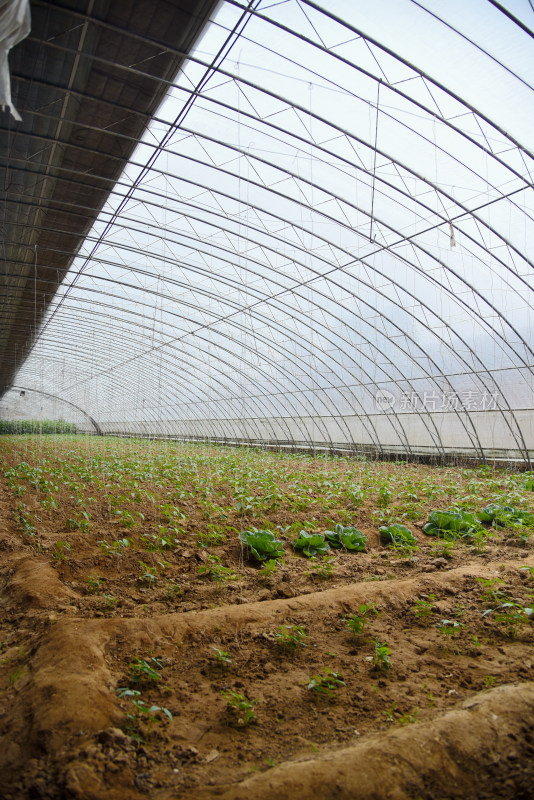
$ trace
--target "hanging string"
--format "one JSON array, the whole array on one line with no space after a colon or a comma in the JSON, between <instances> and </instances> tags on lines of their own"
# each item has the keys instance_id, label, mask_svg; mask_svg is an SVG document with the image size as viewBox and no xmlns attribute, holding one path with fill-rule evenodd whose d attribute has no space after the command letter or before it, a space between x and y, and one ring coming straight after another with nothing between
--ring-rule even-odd
<instances>
[{"instance_id":1,"label":"hanging string","mask_svg":"<svg viewBox=\"0 0 534 800\"><path fill-rule=\"evenodd\" d=\"M381 87L381 79L379 79L377 86L376 118L375 125L374 159L373 166L372 191L371 200L370 230L370 234L369 238L370 242L373 242L373 224L374 210L375 188L377 154L378 123L379 115L380 85Z\"/></svg>"}]
</instances>

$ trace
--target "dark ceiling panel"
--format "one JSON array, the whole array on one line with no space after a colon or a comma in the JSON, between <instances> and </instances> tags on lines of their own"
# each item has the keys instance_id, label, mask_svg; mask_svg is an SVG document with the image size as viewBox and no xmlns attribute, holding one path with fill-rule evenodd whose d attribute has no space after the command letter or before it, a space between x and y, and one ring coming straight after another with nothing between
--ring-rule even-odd
<instances>
[{"instance_id":1,"label":"dark ceiling panel","mask_svg":"<svg viewBox=\"0 0 534 800\"><path fill-rule=\"evenodd\" d=\"M2 139L0 172L5 191L1 224L3 247L0 287L0 393L10 386L16 371L28 353L49 304L81 244L112 189L183 60L179 52L189 52L218 0L72 0L58 3L32 2L32 32L10 54L13 101L23 120L17 124L7 112L0 112Z\"/></svg>"}]
</instances>

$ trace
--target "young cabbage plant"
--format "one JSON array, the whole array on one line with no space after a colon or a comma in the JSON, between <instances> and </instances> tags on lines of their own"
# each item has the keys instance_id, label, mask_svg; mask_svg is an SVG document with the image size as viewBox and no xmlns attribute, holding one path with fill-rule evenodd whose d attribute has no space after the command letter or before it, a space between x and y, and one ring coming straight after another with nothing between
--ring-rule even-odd
<instances>
[{"instance_id":1,"label":"young cabbage plant","mask_svg":"<svg viewBox=\"0 0 534 800\"><path fill-rule=\"evenodd\" d=\"M330 547L323 534L317 533L310 533L304 530L301 530L299 537L291 543L294 549L300 551L304 555L309 558L327 554L330 549Z\"/></svg>"},{"instance_id":2,"label":"young cabbage plant","mask_svg":"<svg viewBox=\"0 0 534 800\"><path fill-rule=\"evenodd\" d=\"M239 533L239 539L244 546L246 551L256 560L260 562L271 560L275 560L284 555L284 546L282 541L275 538L275 536L272 531L254 528Z\"/></svg>"},{"instance_id":3,"label":"young cabbage plant","mask_svg":"<svg viewBox=\"0 0 534 800\"><path fill-rule=\"evenodd\" d=\"M336 524L333 530L325 530L325 537L331 547L336 548L343 547L350 551L363 551L367 543L367 537L360 531L354 527L350 526L344 526L340 524Z\"/></svg>"}]
</instances>

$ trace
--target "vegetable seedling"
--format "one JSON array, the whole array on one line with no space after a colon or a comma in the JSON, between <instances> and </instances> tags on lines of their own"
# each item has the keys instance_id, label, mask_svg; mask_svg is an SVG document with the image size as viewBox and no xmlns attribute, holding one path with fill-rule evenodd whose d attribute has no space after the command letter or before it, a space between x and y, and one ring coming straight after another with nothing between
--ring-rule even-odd
<instances>
[{"instance_id":1,"label":"vegetable seedling","mask_svg":"<svg viewBox=\"0 0 534 800\"><path fill-rule=\"evenodd\" d=\"M248 698L242 694L229 689L220 691L227 702L227 709L235 724L241 727L246 727L257 720L253 710L253 706L257 701Z\"/></svg>"},{"instance_id":2,"label":"vegetable seedling","mask_svg":"<svg viewBox=\"0 0 534 800\"><path fill-rule=\"evenodd\" d=\"M383 672L387 671L393 666L390 658L391 652L389 645L385 642L381 642L377 639L375 639L375 651L372 660L373 669L379 672Z\"/></svg>"},{"instance_id":3,"label":"vegetable seedling","mask_svg":"<svg viewBox=\"0 0 534 800\"><path fill-rule=\"evenodd\" d=\"M289 650L295 650L299 647L306 646L304 639L306 638L305 630L303 625L282 625L277 630L274 636L275 641L281 646Z\"/></svg>"},{"instance_id":4,"label":"vegetable seedling","mask_svg":"<svg viewBox=\"0 0 534 800\"><path fill-rule=\"evenodd\" d=\"M284 549L283 542L275 538L275 536L271 531L262 529L253 528L239 533L239 539L244 546L246 551L256 560L260 562L276 559L284 555Z\"/></svg>"},{"instance_id":5,"label":"vegetable seedling","mask_svg":"<svg viewBox=\"0 0 534 800\"><path fill-rule=\"evenodd\" d=\"M436 625L440 634L448 637L453 638L457 636L465 626L461 623L455 620L441 619Z\"/></svg>"},{"instance_id":6,"label":"vegetable seedling","mask_svg":"<svg viewBox=\"0 0 534 800\"><path fill-rule=\"evenodd\" d=\"M336 524L333 530L325 530L325 537L331 547L336 548L343 547L350 551L363 551L367 543L367 537L360 531L354 527L350 526L344 526L340 524Z\"/></svg>"},{"instance_id":7,"label":"vegetable seedling","mask_svg":"<svg viewBox=\"0 0 534 800\"><path fill-rule=\"evenodd\" d=\"M310 533L304 530L301 530L299 537L291 543L294 549L300 551L304 555L309 558L327 554L330 550L329 544L327 543L323 534L315 533Z\"/></svg>"},{"instance_id":8,"label":"vegetable seedling","mask_svg":"<svg viewBox=\"0 0 534 800\"><path fill-rule=\"evenodd\" d=\"M363 634L366 625L369 620L371 615L379 616L380 613L374 603L359 604L358 611L348 615L343 620L345 623L347 628L353 635L358 636Z\"/></svg>"},{"instance_id":9,"label":"vegetable seedling","mask_svg":"<svg viewBox=\"0 0 534 800\"><path fill-rule=\"evenodd\" d=\"M341 686L345 686L342 676L338 673L325 667L322 674L312 676L307 685L307 689L320 698L331 700L335 698L337 691Z\"/></svg>"},{"instance_id":10,"label":"vegetable seedling","mask_svg":"<svg viewBox=\"0 0 534 800\"><path fill-rule=\"evenodd\" d=\"M215 646L211 646L215 654L215 658L219 666L225 667L229 666L233 662L231 658L227 652Z\"/></svg>"},{"instance_id":11,"label":"vegetable seedling","mask_svg":"<svg viewBox=\"0 0 534 800\"><path fill-rule=\"evenodd\" d=\"M433 607L437 597L433 594L429 594L427 598L421 598L417 600L412 608L415 617L424 623L428 622L433 613Z\"/></svg>"},{"instance_id":12,"label":"vegetable seedling","mask_svg":"<svg viewBox=\"0 0 534 800\"><path fill-rule=\"evenodd\" d=\"M147 660L136 656L136 660L129 663L129 676L133 683L138 684L147 684L159 682L161 680L161 676L159 672L163 667L162 663L158 658L152 657Z\"/></svg>"}]
</instances>

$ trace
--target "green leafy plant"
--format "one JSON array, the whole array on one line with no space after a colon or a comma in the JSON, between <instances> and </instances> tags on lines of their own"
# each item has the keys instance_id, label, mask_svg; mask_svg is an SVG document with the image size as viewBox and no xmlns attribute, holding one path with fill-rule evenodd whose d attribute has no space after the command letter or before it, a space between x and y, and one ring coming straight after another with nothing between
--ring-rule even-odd
<instances>
[{"instance_id":1,"label":"green leafy plant","mask_svg":"<svg viewBox=\"0 0 534 800\"><path fill-rule=\"evenodd\" d=\"M214 651L217 664L224 667L231 665L232 661L230 655L225 651L215 646L211 646Z\"/></svg>"},{"instance_id":2,"label":"green leafy plant","mask_svg":"<svg viewBox=\"0 0 534 800\"><path fill-rule=\"evenodd\" d=\"M440 634L450 638L454 638L460 634L465 625L455 620L443 619L436 624L436 626Z\"/></svg>"},{"instance_id":3,"label":"green leafy plant","mask_svg":"<svg viewBox=\"0 0 534 800\"><path fill-rule=\"evenodd\" d=\"M319 560L315 557L311 557L312 568L305 574L313 578L317 578L324 580L331 578L333 575L333 570L336 563L335 556L327 554L322 556L321 560Z\"/></svg>"},{"instance_id":4,"label":"green leafy plant","mask_svg":"<svg viewBox=\"0 0 534 800\"><path fill-rule=\"evenodd\" d=\"M288 650L295 650L299 647L306 646L305 640L306 636L304 625L282 625L277 630L274 636L275 641L281 646Z\"/></svg>"},{"instance_id":5,"label":"green leafy plant","mask_svg":"<svg viewBox=\"0 0 534 800\"><path fill-rule=\"evenodd\" d=\"M304 555L309 558L327 554L330 549L330 547L323 534L317 533L310 533L305 530L301 530L299 537L291 543L294 549L300 551Z\"/></svg>"},{"instance_id":6,"label":"green leafy plant","mask_svg":"<svg viewBox=\"0 0 534 800\"><path fill-rule=\"evenodd\" d=\"M227 702L227 710L235 724L240 727L246 727L257 720L252 706L258 701L251 699L240 693L229 689L227 690L222 690L221 693Z\"/></svg>"},{"instance_id":7,"label":"green leafy plant","mask_svg":"<svg viewBox=\"0 0 534 800\"><path fill-rule=\"evenodd\" d=\"M375 671L380 672L388 671L393 666L390 658L391 650L387 642L381 642L377 639L375 639L375 651L372 660L372 666Z\"/></svg>"},{"instance_id":8,"label":"green leafy plant","mask_svg":"<svg viewBox=\"0 0 534 800\"><path fill-rule=\"evenodd\" d=\"M343 620L345 623L347 628L353 635L358 636L364 633L365 628L372 615L377 616L380 614L374 603L359 604L358 611L348 615Z\"/></svg>"},{"instance_id":9,"label":"green leafy plant","mask_svg":"<svg viewBox=\"0 0 534 800\"><path fill-rule=\"evenodd\" d=\"M446 510L437 510L430 513L429 520L423 528L425 534L448 540L455 540L458 538L468 538L475 535L481 528L480 522L474 514L462 510L458 508L453 508Z\"/></svg>"},{"instance_id":10,"label":"green leafy plant","mask_svg":"<svg viewBox=\"0 0 534 800\"><path fill-rule=\"evenodd\" d=\"M393 547L403 547L407 546L411 548L417 545L417 540L413 533L406 527L399 523L392 523L385 526L380 526L379 531L382 540Z\"/></svg>"},{"instance_id":11,"label":"green leafy plant","mask_svg":"<svg viewBox=\"0 0 534 800\"><path fill-rule=\"evenodd\" d=\"M414 605L412 608L414 615L418 620L424 623L429 621L433 613L433 607L437 597L433 594L429 594L427 597L416 600Z\"/></svg>"},{"instance_id":12,"label":"green leafy plant","mask_svg":"<svg viewBox=\"0 0 534 800\"><path fill-rule=\"evenodd\" d=\"M503 506L495 504L490 504L478 514L480 521L495 527L510 527L516 525L527 528L534 527L534 513L508 505Z\"/></svg>"},{"instance_id":13,"label":"green leafy plant","mask_svg":"<svg viewBox=\"0 0 534 800\"><path fill-rule=\"evenodd\" d=\"M237 580L239 577L232 569L224 566L221 561L220 557L210 553L206 562L198 567L198 575L206 576L217 583L224 584L225 582Z\"/></svg>"},{"instance_id":14,"label":"green leafy plant","mask_svg":"<svg viewBox=\"0 0 534 800\"><path fill-rule=\"evenodd\" d=\"M360 531L354 527L350 526L344 526L340 524L336 524L334 530L326 530L324 535L331 547L336 548L343 547L350 551L363 551L367 543L367 537Z\"/></svg>"},{"instance_id":15,"label":"green leafy plant","mask_svg":"<svg viewBox=\"0 0 534 800\"><path fill-rule=\"evenodd\" d=\"M135 661L129 663L129 676L132 682L136 684L144 684L157 683L162 679L159 671L163 668L161 660L155 657L151 657L147 660L136 656Z\"/></svg>"},{"instance_id":16,"label":"green leafy plant","mask_svg":"<svg viewBox=\"0 0 534 800\"><path fill-rule=\"evenodd\" d=\"M275 538L275 536L272 531L254 528L239 533L239 539L245 547L246 551L258 561L262 562L268 560L276 559L284 555L284 549L283 542Z\"/></svg>"},{"instance_id":17,"label":"green leafy plant","mask_svg":"<svg viewBox=\"0 0 534 800\"><path fill-rule=\"evenodd\" d=\"M118 687L116 691L119 699L130 699L135 710L126 714L127 721L126 732L133 740L143 741L140 731L140 724L143 722L150 724L160 722L159 713L163 713L172 722L173 716L168 708L156 705L147 705L141 696L141 691L127 687Z\"/></svg>"},{"instance_id":18,"label":"green leafy plant","mask_svg":"<svg viewBox=\"0 0 534 800\"><path fill-rule=\"evenodd\" d=\"M332 700L336 697L336 693L341 686L346 686L340 673L334 671L325 666L322 673L312 676L307 684L307 689L315 694L317 697Z\"/></svg>"},{"instance_id":19,"label":"green leafy plant","mask_svg":"<svg viewBox=\"0 0 534 800\"><path fill-rule=\"evenodd\" d=\"M88 586L88 590L90 593L94 593L98 591L101 586L106 582L105 578L101 576L88 576L86 580Z\"/></svg>"},{"instance_id":20,"label":"green leafy plant","mask_svg":"<svg viewBox=\"0 0 534 800\"><path fill-rule=\"evenodd\" d=\"M269 559L264 562L262 567L259 571L259 574L265 579L270 578L278 569L283 567L285 563L283 559Z\"/></svg>"},{"instance_id":21,"label":"green leafy plant","mask_svg":"<svg viewBox=\"0 0 534 800\"><path fill-rule=\"evenodd\" d=\"M68 554L71 550L71 547L69 543L65 541L58 541L54 546L52 553L52 559L56 561L63 561L67 559Z\"/></svg>"}]
</instances>

